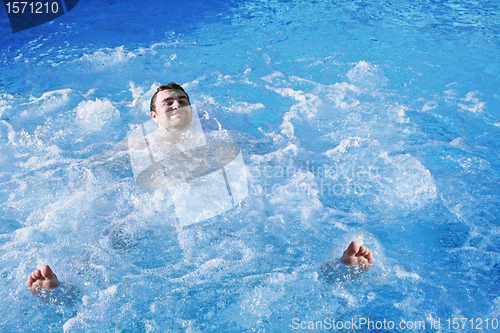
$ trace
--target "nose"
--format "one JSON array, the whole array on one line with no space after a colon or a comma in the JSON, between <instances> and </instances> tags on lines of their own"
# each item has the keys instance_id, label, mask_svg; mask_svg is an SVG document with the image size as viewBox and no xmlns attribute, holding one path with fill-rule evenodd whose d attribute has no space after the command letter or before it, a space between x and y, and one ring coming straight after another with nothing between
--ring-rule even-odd
<instances>
[{"instance_id":1,"label":"nose","mask_svg":"<svg viewBox=\"0 0 500 333\"><path fill-rule=\"evenodd\" d=\"M179 102L175 100L174 100L171 106L171 109L174 110L175 110L179 108Z\"/></svg>"}]
</instances>

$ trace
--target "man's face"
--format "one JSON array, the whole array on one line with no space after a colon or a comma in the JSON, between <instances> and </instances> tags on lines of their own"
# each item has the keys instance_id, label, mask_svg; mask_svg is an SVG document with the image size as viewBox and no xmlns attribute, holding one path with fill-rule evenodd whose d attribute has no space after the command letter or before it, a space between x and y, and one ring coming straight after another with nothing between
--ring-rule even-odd
<instances>
[{"instance_id":1,"label":"man's face","mask_svg":"<svg viewBox=\"0 0 500 333\"><path fill-rule=\"evenodd\" d=\"M151 116L158 125L167 129L177 129L181 130L187 127L191 123L192 117L192 110L190 103L186 94L180 90L163 90L157 93L155 101L156 112L151 112Z\"/></svg>"}]
</instances>

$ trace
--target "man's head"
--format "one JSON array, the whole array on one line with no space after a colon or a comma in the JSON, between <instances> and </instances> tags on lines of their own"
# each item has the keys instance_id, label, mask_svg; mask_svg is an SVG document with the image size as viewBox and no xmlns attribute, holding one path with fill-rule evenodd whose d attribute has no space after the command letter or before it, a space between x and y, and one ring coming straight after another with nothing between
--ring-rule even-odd
<instances>
[{"instance_id":1,"label":"man's head","mask_svg":"<svg viewBox=\"0 0 500 333\"><path fill-rule=\"evenodd\" d=\"M169 83L169 84L159 87L153 96L151 102L151 116L158 125L167 129L176 129L181 130L187 127L191 123L192 117L192 109L190 105L189 97L182 87L174 83Z\"/></svg>"}]
</instances>

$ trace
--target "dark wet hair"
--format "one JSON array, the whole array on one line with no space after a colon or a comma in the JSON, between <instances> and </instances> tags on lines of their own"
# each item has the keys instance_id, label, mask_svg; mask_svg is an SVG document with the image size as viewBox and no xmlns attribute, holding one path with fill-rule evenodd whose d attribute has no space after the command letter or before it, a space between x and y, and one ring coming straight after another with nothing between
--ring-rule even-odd
<instances>
[{"instance_id":1,"label":"dark wet hair","mask_svg":"<svg viewBox=\"0 0 500 333\"><path fill-rule=\"evenodd\" d=\"M165 90L180 90L185 94L186 94L188 100L190 103L189 96L180 85L179 85L174 82L171 82L166 85L163 85L159 87L153 96L151 100L150 107L151 112L155 112L156 114L156 109L155 100L158 93L159 92Z\"/></svg>"}]
</instances>

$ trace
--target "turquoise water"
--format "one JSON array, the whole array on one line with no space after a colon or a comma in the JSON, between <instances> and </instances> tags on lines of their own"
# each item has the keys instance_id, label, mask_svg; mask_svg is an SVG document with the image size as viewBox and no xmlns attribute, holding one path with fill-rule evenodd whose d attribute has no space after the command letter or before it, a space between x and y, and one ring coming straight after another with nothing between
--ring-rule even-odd
<instances>
[{"instance_id":1,"label":"turquoise water","mask_svg":"<svg viewBox=\"0 0 500 333\"><path fill-rule=\"evenodd\" d=\"M361 320L424 323L426 327L407 331L430 332L453 332L453 318L467 318L462 332L493 332L500 315L499 195L500 67L500 6L494 1L426 1L421 3L384 1L191 1L185 2L81 1L71 12L49 23L13 35L4 10L0 16L0 142L0 195L1 313L2 332L50 331L54 332L293 332L317 322ZM219 126L241 147L248 173L250 195L238 206L213 219L179 229L169 192L146 190L136 187L127 153L113 149L135 125L148 120L148 103L158 84L172 81L182 84L196 103L205 133L217 133ZM328 282L318 273L322 261L339 256L351 239L370 247L377 260L372 270L353 282ZM28 293L24 284L29 272L45 263L51 265L62 280L79 288L77 305L48 303ZM364 327L359 332L391 332L397 329ZM441 329L431 328L431 322L440 319Z\"/></svg>"}]
</instances>

